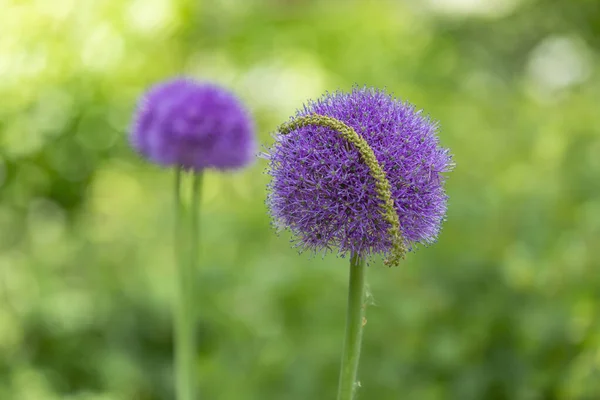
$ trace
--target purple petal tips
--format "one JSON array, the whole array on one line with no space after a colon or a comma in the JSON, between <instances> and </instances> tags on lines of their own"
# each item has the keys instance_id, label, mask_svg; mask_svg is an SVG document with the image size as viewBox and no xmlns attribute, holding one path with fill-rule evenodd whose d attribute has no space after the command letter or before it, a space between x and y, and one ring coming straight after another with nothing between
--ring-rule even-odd
<instances>
[{"instance_id":1,"label":"purple petal tips","mask_svg":"<svg viewBox=\"0 0 600 400\"><path fill-rule=\"evenodd\" d=\"M354 253L366 256L377 253L382 253L390 256L389 264L394 266L407 248L417 243L429 244L435 240L446 212L447 197L444 190L444 172L451 171L453 164L448 150L440 147L437 135L437 124L425 117L410 104L401 102L381 90L355 87L350 93L327 94L315 102L310 102L275 135L276 141L268 152L269 165L268 172L272 178L267 201L273 218L278 226L290 229L296 237L297 244L301 249L328 250L337 247L340 254ZM357 134L355 140L345 126Z\"/></svg>"},{"instance_id":2,"label":"purple petal tips","mask_svg":"<svg viewBox=\"0 0 600 400\"><path fill-rule=\"evenodd\" d=\"M249 113L239 99L229 91L214 84L197 82L184 78L175 78L152 86L140 99L130 133L130 142L135 150L150 161L163 166L173 166L196 171L211 168L222 170L242 168L252 162L256 148L253 122Z\"/></svg>"}]
</instances>

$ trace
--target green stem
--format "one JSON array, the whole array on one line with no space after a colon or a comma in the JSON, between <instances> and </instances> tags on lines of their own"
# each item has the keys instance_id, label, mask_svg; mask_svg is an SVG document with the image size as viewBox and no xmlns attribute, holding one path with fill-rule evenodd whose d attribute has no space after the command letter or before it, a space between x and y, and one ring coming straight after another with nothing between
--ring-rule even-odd
<instances>
[{"instance_id":1,"label":"green stem","mask_svg":"<svg viewBox=\"0 0 600 400\"><path fill-rule=\"evenodd\" d=\"M364 304L365 294L365 259L356 254L353 254L350 261L350 271L346 327L340 374L338 394L337 400L352 400L358 385L357 376L361 346L363 328L365 321L364 317L366 304Z\"/></svg>"},{"instance_id":2,"label":"green stem","mask_svg":"<svg viewBox=\"0 0 600 400\"><path fill-rule=\"evenodd\" d=\"M195 275L198 259L199 227L199 205L202 174L194 174L192 190L192 200L189 212L185 206L181 198L183 170L177 168L175 182L176 224L176 254L178 269L178 279L177 298L175 318L175 363L176 385L176 399L181 400L197 400L195 359L196 355L195 328L196 316L194 312Z\"/></svg>"}]
</instances>

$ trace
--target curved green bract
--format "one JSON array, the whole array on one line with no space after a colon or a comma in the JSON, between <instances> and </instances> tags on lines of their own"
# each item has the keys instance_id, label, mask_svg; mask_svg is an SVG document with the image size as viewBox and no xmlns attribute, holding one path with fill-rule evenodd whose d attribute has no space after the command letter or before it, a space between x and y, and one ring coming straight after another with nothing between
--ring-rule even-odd
<instances>
[{"instance_id":1,"label":"curved green bract","mask_svg":"<svg viewBox=\"0 0 600 400\"><path fill-rule=\"evenodd\" d=\"M365 139L360 136L353 128L334 118L314 114L309 116L299 117L290 122L286 123L279 127L279 131L283 134L287 134L298 128L313 125L330 128L336 131L359 151L364 163L369 167L371 176L375 179L375 184L376 190L382 203L382 210L381 214L389 225L388 232L392 239L392 248L388 258L384 261L385 265L393 266L397 265L407 251L400 230L400 225L399 218L395 210L390 185L385 173L383 169L377 160L373 151Z\"/></svg>"}]
</instances>

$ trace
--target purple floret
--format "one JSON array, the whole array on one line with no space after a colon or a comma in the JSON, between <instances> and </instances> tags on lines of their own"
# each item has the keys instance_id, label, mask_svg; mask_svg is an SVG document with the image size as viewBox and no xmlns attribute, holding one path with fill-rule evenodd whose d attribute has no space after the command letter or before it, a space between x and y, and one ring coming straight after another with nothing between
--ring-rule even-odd
<instances>
[{"instance_id":1,"label":"purple floret","mask_svg":"<svg viewBox=\"0 0 600 400\"><path fill-rule=\"evenodd\" d=\"M389 224L381 215L383 205L375 189L375 182L357 150L332 129L318 126L306 126L285 134L278 132L275 136L275 142L266 155L269 161L268 173L272 176L267 202L276 226L291 229L301 250L338 250L339 254L354 253L365 256L377 253L387 254L391 251L392 241L388 233ZM351 93L339 92L325 95L317 101L310 102L297 112L294 118L316 114L334 118L354 128L368 143L386 174L405 243L409 248L417 243L428 244L435 241L445 216L447 199L444 189L445 173L452 169L452 160L448 150L439 146L436 124L409 103L399 101L382 90L354 87Z\"/></svg>"},{"instance_id":2,"label":"purple floret","mask_svg":"<svg viewBox=\"0 0 600 400\"><path fill-rule=\"evenodd\" d=\"M238 98L227 90L213 84L196 82L185 78L177 78L157 84L149 89L142 97L138 105L130 135L131 144L138 152L152 162L165 166L174 166L197 171L209 168L225 170L244 167L252 161L255 151L254 127L250 115Z\"/></svg>"}]
</instances>

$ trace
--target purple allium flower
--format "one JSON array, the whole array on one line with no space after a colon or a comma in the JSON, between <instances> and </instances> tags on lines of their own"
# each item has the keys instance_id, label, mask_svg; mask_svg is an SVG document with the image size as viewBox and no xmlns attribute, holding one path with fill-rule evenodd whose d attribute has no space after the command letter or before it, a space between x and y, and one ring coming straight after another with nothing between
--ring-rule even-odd
<instances>
[{"instance_id":1,"label":"purple allium flower","mask_svg":"<svg viewBox=\"0 0 600 400\"><path fill-rule=\"evenodd\" d=\"M353 253L366 256L376 253L391 254L404 251L404 244L410 248L417 243L427 244L435 241L446 212L447 197L444 190L444 172L449 172L453 166L449 150L440 147L437 135L437 125L409 103L399 101L382 90L354 87L351 93L327 94L317 101L307 103L275 136L275 142L266 155L269 161L268 173L272 176L267 202L276 225L290 229L296 238L299 249L326 250L338 248L340 254ZM400 247L396 247L390 231L394 231L393 220L400 235ZM347 139L351 129L342 134L344 124L356 131L356 140ZM378 179L374 169L383 170ZM359 151L360 142L364 143L364 151ZM337 123L343 123L336 129L331 128Z\"/></svg>"},{"instance_id":2,"label":"purple allium flower","mask_svg":"<svg viewBox=\"0 0 600 400\"><path fill-rule=\"evenodd\" d=\"M139 103L130 134L131 144L139 153L151 161L164 166L175 166L196 171L211 168L224 170L244 167L252 161L255 149L254 129L252 119L240 100L231 92L213 84L196 82L185 78L177 78L157 84L149 89L142 97Z\"/></svg>"}]
</instances>

